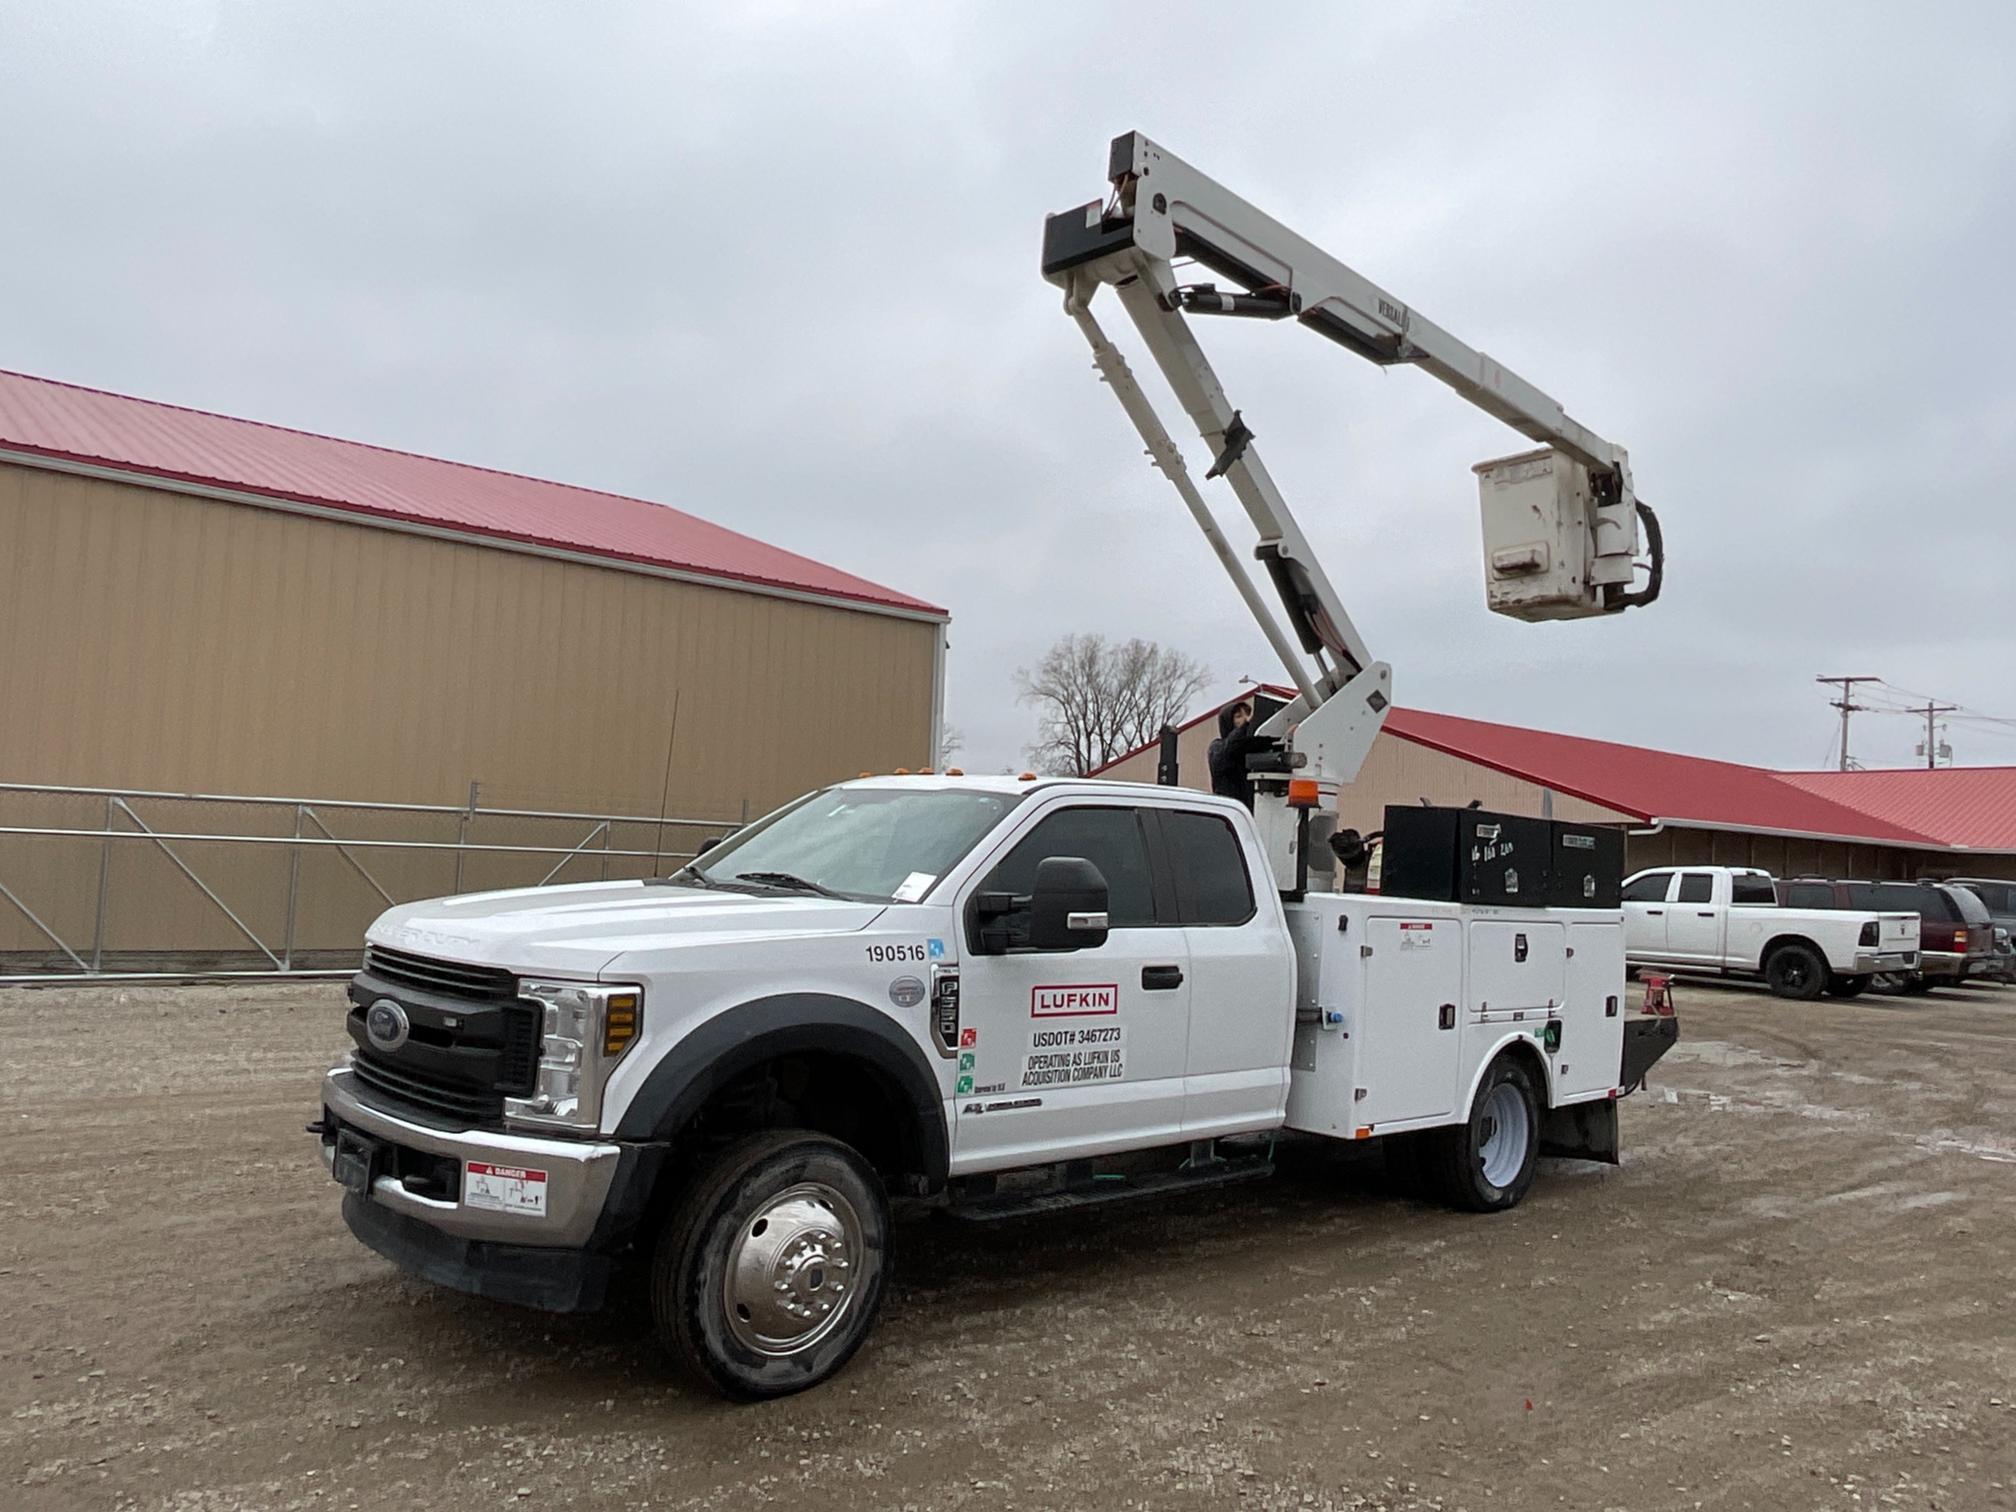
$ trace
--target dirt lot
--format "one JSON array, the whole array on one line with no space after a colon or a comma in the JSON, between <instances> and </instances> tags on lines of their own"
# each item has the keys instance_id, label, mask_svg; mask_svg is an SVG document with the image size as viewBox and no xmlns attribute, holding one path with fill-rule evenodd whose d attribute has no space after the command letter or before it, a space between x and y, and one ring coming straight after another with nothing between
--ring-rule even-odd
<instances>
[{"instance_id":1,"label":"dirt lot","mask_svg":"<svg viewBox=\"0 0 2016 1512\"><path fill-rule=\"evenodd\" d=\"M1271 1184L982 1231L938 1219L900 1228L897 1276L877 1335L837 1383L777 1405L729 1409L668 1379L635 1313L566 1320L519 1312L411 1284L349 1238L307 1135L317 1075L339 1045L335 988L295 986L0 993L6 1181L0 1188L0 1508L333 1509L858 1507L1824 1509L2016 1507L2016 992L1995 989L1797 1005L1702 985L1682 989L1683 1043L1626 1111L1624 1167L1550 1166L1523 1208L1499 1218L1459 1217L1394 1196L1371 1168L1306 1155Z\"/></svg>"}]
</instances>

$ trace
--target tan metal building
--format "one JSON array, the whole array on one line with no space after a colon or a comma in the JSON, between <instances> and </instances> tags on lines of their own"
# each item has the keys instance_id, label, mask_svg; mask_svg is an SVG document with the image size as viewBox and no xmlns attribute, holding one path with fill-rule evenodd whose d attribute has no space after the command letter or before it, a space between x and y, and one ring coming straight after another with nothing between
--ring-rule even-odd
<instances>
[{"instance_id":1,"label":"tan metal building","mask_svg":"<svg viewBox=\"0 0 2016 1512\"><path fill-rule=\"evenodd\" d=\"M1690 862L1758 866L1779 875L1890 878L1956 874L2016 877L2016 768L1974 768L1924 772L1840 773L1784 772L1395 707L1357 779L1340 797L1340 823L1368 833L1381 827L1388 804L1478 804L1493 811L1616 825L1626 831L1628 868ZM1178 729L1178 778L1185 786L1209 787L1208 756L1222 702ZM1159 752L1151 746L1103 768L1101 776L1155 782ZM1257 697L1265 711L1292 698L1293 689L1265 685L1238 696Z\"/></svg>"},{"instance_id":2,"label":"tan metal building","mask_svg":"<svg viewBox=\"0 0 2016 1512\"><path fill-rule=\"evenodd\" d=\"M306 834L308 847L109 841L0 833L0 954L95 944L99 955L173 948L344 948L383 901L506 881L534 881L587 834L566 876L640 874L689 848L701 829L640 820L738 821L810 788L864 770L929 765L939 740L947 614L940 608L665 506L11 374L0 375L0 785L117 789L124 796L0 790L0 828ZM327 848L319 837L469 841L524 847L522 852ZM276 916L288 865L305 849L322 904ZM132 793L261 796L290 802L194 804ZM116 904L109 922L93 915L108 888Z\"/></svg>"}]
</instances>

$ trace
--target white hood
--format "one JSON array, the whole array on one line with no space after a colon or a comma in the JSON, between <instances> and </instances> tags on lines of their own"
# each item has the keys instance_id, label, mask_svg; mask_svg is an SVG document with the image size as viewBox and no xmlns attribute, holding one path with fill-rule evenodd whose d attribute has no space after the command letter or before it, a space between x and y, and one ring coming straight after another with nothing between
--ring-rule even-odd
<instances>
[{"instance_id":1,"label":"white hood","mask_svg":"<svg viewBox=\"0 0 2016 1512\"><path fill-rule=\"evenodd\" d=\"M617 956L630 951L761 938L788 938L851 933L869 926L887 905L782 893L755 894L627 881L521 889L430 900L395 907L380 917L366 934L370 943L463 962L592 977Z\"/></svg>"}]
</instances>

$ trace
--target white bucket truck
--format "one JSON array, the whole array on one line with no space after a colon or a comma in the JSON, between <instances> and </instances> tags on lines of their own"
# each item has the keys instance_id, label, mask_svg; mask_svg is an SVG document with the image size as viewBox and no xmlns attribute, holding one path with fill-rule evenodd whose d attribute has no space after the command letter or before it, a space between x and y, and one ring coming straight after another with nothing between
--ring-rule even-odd
<instances>
[{"instance_id":1,"label":"white bucket truck","mask_svg":"<svg viewBox=\"0 0 2016 1512\"><path fill-rule=\"evenodd\" d=\"M1263 731L1253 807L1187 790L1084 780L909 776L850 781L806 796L713 846L670 878L495 893L404 905L378 919L350 993L353 1052L325 1080L317 1136L356 1236L422 1278L556 1311L599 1306L614 1266L633 1258L649 1266L652 1321L670 1351L726 1396L764 1398L812 1386L843 1366L872 1327L891 1255L890 1198L923 1198L980 1219L1263 1177L1279 1134L1390 1141L1442 1199L1484 1213L1518 1203L1543 1152L1616 1160L1617 1104L1672 1041L1675 1021L1627 1011L1618 870L1574 869L1515 820L1470 814L1450 826L1409 897L1363 892L1366 842L1335 827L1336 792L1355 775L1389 707L1390 670L1368 654L1195 342L1193 315L1293 319L1378 362L1421 366L1545 448L1482 470L1490 606L1525 619L1612 613L1657 593L1657 526L1647 585L1632 586L1639 520L1624 453L1567 418L1560 406L1136 133L1112 144L1110 198L1049 218L1042 262L1159 467L1176 486L1301 691ZM1092 295L1111 285L1252 522L1293 635L1268 610L1132 374L1091 315ZM1200 262L1232 287L1179 284L1176 259Z\"/></svg>"}]
</instances>

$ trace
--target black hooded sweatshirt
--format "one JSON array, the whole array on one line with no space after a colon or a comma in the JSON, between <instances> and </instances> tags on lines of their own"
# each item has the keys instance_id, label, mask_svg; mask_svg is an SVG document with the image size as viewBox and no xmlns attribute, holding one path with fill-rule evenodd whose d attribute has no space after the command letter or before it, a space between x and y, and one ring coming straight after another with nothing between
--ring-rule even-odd
<instances>
[{"instance_id":1,"label":"black hooded sweatshirt","mask_svg":"<svg viewBox=\"0 0 2016 1512\"><path fill-rule=\"evenodd\" d=\"M1251 811L1254 800L1254 787L1246 768L1246 757L1257 736L1257 719L1249 719L1244 728L1235 731L1233 724L1233 708L1229 706L1219 714L1219 738L1209 746L1208 759L1213 794L1235 798Z\"/></svg>"}]
</instances>

